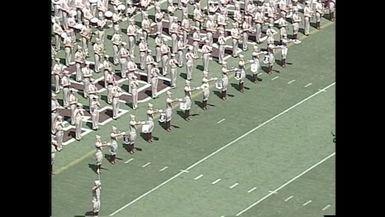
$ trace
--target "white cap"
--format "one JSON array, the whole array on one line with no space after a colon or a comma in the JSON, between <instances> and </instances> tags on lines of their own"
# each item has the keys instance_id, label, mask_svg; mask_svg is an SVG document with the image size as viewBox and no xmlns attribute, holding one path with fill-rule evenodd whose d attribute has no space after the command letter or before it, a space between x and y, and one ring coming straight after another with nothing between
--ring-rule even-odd
<instances>
[{"instance_id":1,"label":"white cap","mask_svg":"<svg viewBox=\"0 0 385 217\"><path fill-rule=\"evenodd\" d=\"M99 180L95 180L94 184L98 186L101 185L101 181Z\"/></svg>"}]
</instances>

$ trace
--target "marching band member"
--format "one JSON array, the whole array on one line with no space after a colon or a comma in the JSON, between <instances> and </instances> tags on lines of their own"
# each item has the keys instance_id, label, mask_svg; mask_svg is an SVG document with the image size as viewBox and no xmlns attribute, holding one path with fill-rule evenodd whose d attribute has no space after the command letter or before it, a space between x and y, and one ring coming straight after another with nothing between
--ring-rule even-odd
<instances>
[{"instance_id":1,"label":"marching band member","mask_svg":"<svg viewBox=\"0 0 385 217\"><path fill-rule=\"evenodd\" d=\"M192 73L194 62L195 55L193 53L193 48L194 47L190 46L189 45L188 50L185 56L186 60L186 66L187 76L187 80L191 81L192 79Z\"/></svg>"},{"instance_id":2,"label":"marching band member","mask_svg":"<svg viewBox=\"0 0 385 217\"><path fill-rule=\"evenodd\" d=\"M258 71L260 68L259 55L260 53L256 51L255 50L252 54L252 60L248 61L251 63L251 70L252 74L253 82L256 83L258 79Z\"/></svg>"},{"instance_id":3,"label":"marching band member","mask_svg":"<svg viewBox=\"0 0 385 217\"><path fill-rule=\"evenodd\" d=\"M58 109L63 107L59 105L59 103L56 97L56 94L52 93L51 102L51 133L54 134L55 130L57 116L59 116Z\"/></svg>"},{"instance_id":4,"label":"marching band member","mask_svg":"<svg viewBox=\"0 0 385 217\"><path fill-rule=\"evenodd\" d=\"M199 87L193 88L191 85L190 81L186 80L185 87L184 86L184 91L185 95L183 104L184 106L183 110L185 111L185 120L187 121L191 120L190 117L190 111L192 103L192 91L199 89Z\"/></svg>"},{"instance_id":5,"label":"marching band member","mask_svg":"<svg viewBox=\"0 0 385 217\"><path fill-rule=\"evenodd\" d=\"M135 56L129 56L128 58L127 67L128 71L127 75L129 87L129 93L132 93L131 86L130 84L132 80L133 75L137 73L137 66L135 62L133 61L134 57Z\"/></svg>"},{"instance_id":6,"label":"marching band member","mask_svg":"<svg viewBox=\"0 0 385 217\"><path fill-rule=\"evenodd\" d=\"M288 45L291 41L292 42L296 44L300 43L300 41L295 39L294 40L292 39L288 39L286 33L285 36L284 34L281 42L281 45L276 48L281 48L281 57L282 67L286 67L286 60L288 49Z\"/></svg>"},{"instance_id":7,"label":"marching band member","mask_svg":"<svg viewBox=\"0 0 385 217\"><path fill-rule=\"evenodd\" d=\"M233 17L234 21L235 21L237 22L232 24L238 24L236 25L238 28L238 25L241 25L243 18L242 14L240 10L240 6L239 2L235 2L235 9Z\"/></svg>"},{"instance_id":8,"label":"marching band member","mask_svg":"<svg viewBox=\"0 0 385 217\"><path fill-rule=\"evenodd\" d=\"M133 75L132 78L132 80L130 84L131 88L132 100L132 107L134 110L137 109L138 105L138 93L139 83L137 79L137 76Z\"/></svg>"},{"instance_id":9,"label":"marching band member","mask_svg":"<svg viewBox=\"0 0 385 217\"><path fill-rule=\"evenodd\" d=\"M115 65L119 63L119 56L118 54L119 50L120 45L121 47L122 39L121 34L119 32L115 32L112 36L111 41L113 45L113 61Z\"/></svg>"},{"instance_id":10,"label":"marching band member","mask_svg":"<svg viewBox=\"0 0 385 217\"><path fill-rule=\"evenodd\" d=\"M267 31L266 29L267 43L267 48L270 44L274 45L274 35L278 33L277 32L273 27L273 24L269 24L268 27Z\"/></svg>"},{"instance_id":11,"label":"marching band member","mask_svg":"<svg viewBox=\"0 0 385 217\"><path fill-rule=\"evenodd\" d=\"M113 72L111 70L107 70L108 73L106 77L107 89L107 103L110 104L112 103L112 89L115 83L116 83L115 78L113 75Z\"/></svg>"},{"instance_id":12,"label":"marching band member","mask_svg":"<svg viewBox=\"0 0 385 217\"><path fill-rule=\"evenodd\" d=\"M335 0L331 0L328 2L328 6L329 12L330 20L334 22L335 20L335 6L336 2Z\"/></svg>"},{"instance_id":13,"label":"marching band member","mask_svg":"<svg viewBox=\"0 0 385 217\"><path fill-rule=\"evenodd\" d=\"M92 101L89 108L90 108L90 111L92 123L92 129L94 130L98 130L99 120L99 109L101 106L99 101L98 100L98 96L94 95L92 97ZM91 99L91 96L90 97Z\"/></svg>"},{"instance_id":14,"label":"marching band member","mask_svg":"<svg viewBox=\"0 0 385 217\"><path fill-rule=\"evenodd\" d=\"M103 63L101 65L103 69L104 81L104 87L107 88L108 88L107 79L109 72L112 71L112 64L108 61L109 57L109 56L105 54L103 59Z\"/></svg>"},{"instance_id":15,"label":"marching band member","mask_svg":"<svg viewBox=\"0 0 385 217\"><path fill-rule=\"evenodd\" d=\"M199 26L203 23L204 19L204 17L201 10L200 6L200 2L196 2L194 5L193 18L194 21L199 23Z\"/></svg>"},{"instance_id":16,"label":"marching band member","mask_svg":"<svg viewBox=\"0 0 385 217\"><path fill-rule=\"evenodd\" d=\"M175 54L173 53L172 52L171 57L168 62L168 66L170 67L170 73L171 87L174 88L176 87L176 83L177 73L178 62L175 57Z\"/></svg>"},{"instance_id":17,"label":"marching band member","mask_svg":"<svg viewBox=\"0 0 385 217\"><path fill-rule=\"evenodd\" d=\"M167 96L166 101L165 118L165 128L169 133L171 130L171 124L172 114L173 106L172 108L173 103L177 102L181 102L182 100L183 99L179 98L172 99L172 92L168 91L166 92Z\"/></svg>"},{"instance_id":18,"label":"marching band member","mask_svg":"<svg viewBox=\"0 0 385 217\"><path fill-rule=\"evenodd\" d=\"M116 163L116 158L118 146L117 140L125 134L125 132L119 132L115 126L112 126L112 131L110 135L111 140L110 143L110 151L109 149L111 156L111 163L114 164Z\"/></svg>"},{"instance_id":19,"label":"marching band member","mask_svg":"<svg viewBox=\"0 0 385 217\"><path fill-rule=\"evenodd\" d=\"M212 47L209 44L209 39L208 41L206 38L205 43L202 47L203 60L203 64L204 68L203 71L208 71L209 65L209 59L212 51Z\"/></svg>"},{"instance_id":20,"label":"marching band member","mask_svg":"<svg viewBox=\"0 0 385 217\"><path fill-rule=\"evenodd\" d=\"M70 82L68 77L69 71L65 70L64 69L61 80L61 84L63 91L63 101L64 107L68 107L69 103L68 102L68 96L70 84Z\"/></svg>"},{"instance_id":21,"label":"marching band member","mask_svg":"<svg viewBox=\"0 0 385 217\"><path fill-rule=\"evenodd\" d=\"M163 75L167 75L168 73L168 63L167 65L169 57L170 56L168 56L170 52L170 48L168 46L165 42L165 38L163 38L163 43L161 45L160 50L161 48L162 60L162 73Z\"/></svg>"},{"instance_id":22,"label":"marching band member","mask_svg":"<svg viewBox=\"0 0 385 217\"><path fill-rule=\"evenodd\" d=\"M76 81L80 82L81 80L82 82L82 73L81 68L83 63L84 65L85 61L85 54L82 49L82 47L78 45L77 47L77 51L75 52L74 57L76 69Z\"/></svg>"},{"instance_id":23,"label":"marching band member","mask_svg":"<svg viewBox=\"0 0 385 217\"><path fill-rule=\"evenodd\" d=\"M304 14L303 13L304 19L304 32L307 37L309 35L310 25L310 19L312 16L313 11L311 9L309 5L309 1L305 1Z\"/></svg>"},{"instance_id":24,"label":"marching band member","mask_svg":"<svg viewBox=\"0 0 385 217\"><path fill-rule=\"evenodd\" d=\"M153 63L155 62L153 57L152 56L151 52L152 53L151 49L148 49L147 51L146 60L145 58L146 66L145 70L147 73L147 83L151 83L151 71L153 67Z\"/></svg>"},{"instance_id":25,"label":"marching band member","mask_svg":"<svg viewBox=\"0 0 385 217\"><path fill-rule=\"evenodd\" d=\"M263 53L265 54L265 55L264 62L264 63L268 65L268 74L271 75L272 73L272 69L275 62L275 58L273 50L275 49L275 46L272 44L271 43L268 47L268 51Z\"/></svg>"},{"instance_id":26,"label":"marching band member","mask_svg":"<svg viewBox=\"0 0 385 217\"><path fill-rule=\"evenodd\" d=\"M228 11L224 10L221 9L219 13L215 14L217 15L217 21L216 19L218 26L218 28L222 28L225 29L227 20L227 16L224 14L227 13L227 12Z\"/></svg>"},{"instance_id":27,"label":"marching band member","mask_svg":"<svg viewBox=\"0 0 385 217\"><path fill-rule=\"evenodd\" d=\"M155 39L155 58L156 62L160 62L161 60L161 47L163 43L162 36L158 34Z\"/></svg>"},{"instance_id":28,"label":"marching band member","mask_svg":"<svg viewBox=\"0 0 385 217\"><path fill-rule=\"evenodd\" d=\"M127 72L127 60L129 56L129 52L126 48L127 43L126 42L122 42L120 47L119 54L119 60L121 67L121 76L122 78L126 78Z\"/></svg>"},{"instance_id":29,"label":"marching band member","mask_svg":"<svg viewBox=\"0 0 385 217\"><path fill-rule=\"evenodd\" d=\"M159 6L155 6L155 11L156 9L155 16L155 20L157 28L157 36L158 36L162 35L163 29L162 31L163 25L162 21L163 19L164 13L162 12L160 7Z\"/></svg>"},{"instance_id":30,"label":"marching band member","mask_svg":"<svg viewBox=\"0 0 385 217\"><path fill-rule=\"evenodd\" d=\"M86 66L82 68L82 70L83 80L82 80L84 85L83 88L83 94L85 98L88 98L88 87L90 83L90 79L91 79L93 75L92 71L89 66L90 66L90 63L86 63Z\"/></svg>"},{"instance_id":31,"label":"marching band member","mask_svg":"<svg viewBox=\"0 0 385 217\"><path fill-rule=\"evenodd\" d=\"M125 10L126 17L130 17L129 18L133 16L135 14L136 8L133 4L132 0L126 0L126 12Z\"/></svg>"},{"instance_id":32,"label":"marching band member","mask_svg":"<svg viewBox=\"0 0 385 217\"><path fill-rule=\"evenodd\" d=\"M82 108L82 104L78 103L77 106L77 107L74 112L75 122L75 128L76 126L75 134L76 140L80 141L81 137L82 139L81 131L83 119L84 113L84 109Z\"/></svg>"},{"instance_id":33,"label":"marching band member","mask_svg":"<svg viewBox=\"0 0 385 217\"><path fill-rule=\"evenodd\" d=\"M156 98L157 96L158 82L158 78L160 75L160 71L158 67L158 63L153 61L153 62L150 63L155 67L151 67L150 74L151 83L151 87L152 91L151 90L152 96L152 98Z\"/></svg>"},{"instance_id":34,"label":"marching band member","mask_svg":"<svg viewBox=\"0 0 385 217\"><path fill-rule=\"evenodd\" d=\"M87 92L88 90L89 101L89 105L90 107L92 103L92 99L95 97L97 97L98 91L97 87L96 86L96 81L91 78L90 77L90 81L88 85L88 89Z\"/></svg>"},{"instance_id":35,"label":"marching band member","mask_svg":"<svg viewBox=\"0 0 385 217\"><path fill-rule=\"evenodd\" d=\"M315 4L315 11L316 23L316 27L319 31L320 27L321 18L323 15L323 6L321 2L319 1L321 0L317 0L317 2Z\"/></svg>"},{"instance_id":36,"label":"marching band member","mask_svg":"<svg viewBox=\"0 0 385 217\"><path fill-rule=\"evenodd\" d=\"M144 37L140 37L140 42L138 46L139 47L140 57L140 69L143 70L145 69L146 61L146 57L148 49L147 44Z\"/></svg>"},{"instance_id":37,"label":"marching band member","mask_svg":"<svg viewBox=\"0 0 385 217\"><path fill-rule=\"evenodd\" d=\"M214 17L213 15L209 15L208 18L209 18L206 22L206 26L207 36L208 44L211 48L213 41L213 35L216 31L217 30L216 27L217 27L214 21Z\"/></svg>"},{"instance_id":38,"label":"marching band member","mask_svg":"<svg viewBox=\"0 0 385 217\"><path fill-rule=\"evenodd\" d=\"M251 26L246 18L246 16L242 24L242 32L243 38L242 42L243 40L243 46L242 44L243 51L246 51L248 47L247 43L248 41L248 35L250 31L251 33Z\"/></svg>"},{"instance_id":39,"label":"marching band member","mask_svg":"<svg viewBox=\"0 0 385 217\"><path fill-rule=\"evenodd\" d=\"M295 7L292 18L293 33L293 37L294 39L298 39L299 24L301 21L302 20L298 13L298 9L296 8Z\"/></svg>"},{"instance_id":40,"label":"marching band member","mask_svg":"<svg viewBox=\"0 0 385 217\"><path fill-rule=\"evenodd\" d=\"M237 23L233 23L233 28L231 30L232 44L233 45L232 54L233 57L237 57L239 55L237 54L239 39L240 41L240 33L238 28L238 24Z\"/></svg>"},{"instance_id":41,"label":"marching band member","mask_svg":"<svg viewBox=\"0 0 385 217\"><path fill-rule=\"evenodd\" d=\"M177 51L177 36L179 33L180 32L178 22L176 22L173 20L177 18L175 16L175 18L171 16L170 19L170 24L169 31L171 35L172 41L172 53L176 53Z\"/></svg>"},{"instance_id":42,"label":"marching band member","mask_svg":"<svg viewBox=\"0 0 385 217\"><path fill-rule=\"evenodd\" d=\"M227 63L225 62L223 62L222 66L222 70L221 87L222 85L221 92L221 98L222 100L226 100L227 98L227 90L229 82L228 73L229 70L227 68Z\"/></svg>"},{"instance_id":43,"label":"marching band member","mask_svg":"<svg viewBox=\"0 0 385 217\"><path fill-rule=\"evenodd\" d=\"M207 110L207 103L209 96L210 92L209 83L211 81L216 81L217 79L216 77L212 78L208 78L208 73L207 71L203 71L202 85L201 85L200 89L202 89L203 94L203 98L202 102L203 106L203 110Z\"/></svg>"},{"instance_id":44,"label":"marching band member","mask_svg":"<svg viewBox=\"0 0 385 217\"><path fill-rule=\"evenodd\" d=\"M55 48L56 50L60 50L60 44L61 38L63 34L64 33L65 33L60 24L60 21L58 17L56 17L51 21L53 21L52 28L52 30L55 36Z\"/></svg>"},{"instance_id":45,"label":"marching band member","mask_svg":"<svg viewBox=\"0 0 385 217\"><path fill-rule=\"evenodd\" d=\"M173 1L174 0L168 0L168 5L167 9L168 13L169 16L173 16L177 8L174 4Z\"/></svg>"},{"instance_id":46,"label":"marching band member","mask_svg":"<svg viewBox=\"0 0 385 217\"><path fill-rule=\"evenodd\" d=\"M55 62L56 61L53 67L52 72L54 74L55 86L55 93L59 93L60 89L60 78L62 73L65 68L65 66L64 65L60 63L60 59L59 58L55 58Z\"/></svg>"},{"instance_id":47,"label":"marching band member","mask_svg":"<svg viewBox=\"0 0 385 217\"><path fill-rule=\"evenodd\" d=\"M113 118L115 120L116 120L119 113L120 97L121 96L123 91L121 89L115 82L111 89L112 102Z\"/></svg>"},{"instance_id":48,"label":"marching band member","mask_svg":"<svg viewBox=\"0 0 385 217\"><path fill-rule=\"evenodd\" d=\"M219 32L220 34L218 38L218 48L219 52L218 56L219 60L219 63L222 64L224 60L225 49L226 39L224 33L224 28L220 28Z\"/></svg>"},{"instance_id":49,"label":"marching band member","mask_svg":"<svg viewBox=\"0 0 385 217\"><path fill-rule=\"evenodd\" d=\"M69 36L65 33L61 36L63 36L63 42L65 49L65 65L68 66L70 65L72 58L72 51L73 43L71 37Z\"/></svg>"},{"instance_id":50,"label":"marching band member","mask_svg":"<svg viewBox=\"0 0 385 217\"><path fill-rule=\"evenodd\" d=\"M148 35L150 34L151 30L151 21L148 17L148 14L147 13L143 11L142 14L143 12L143 19L141 25L142 30L144 37L145 42L147 43L148 41Z\"/></svg>"},{"instance_id":51,"label":"marching band member","mask_svg":"<svg viewBox=\"0 0 385 217\"><path fill-rule=\"evenodd\" d=\"M104 158L102 150L103 147L108 146L110 145L105 143L104 144L102 143L101 138L99 135L96 135L96 140L95 145L96 151L95 155L96 161L96 171L99 176L100 176L102 162ZM100 189L99 187L99 192L97 188L93 188L93 192L95 191L95 194L93 193L93 199L100 201ZM100 181L98 184L95 180L95 185L101 186Z\"/></svg>"},{"instance_id":52,"label":"marching band member","mask_svg":"<svg viewBox=\"0 0 385 217\"><path fill-rule=\"evenodd\" d=\"M282 38L282 35L288 34L287 33L286 29L287 23L285 15L285 13L283 10L281 13L281 17L273 23L277 23L278 25L279 30L280 42Z\"/></svg>"},{"instance_id":53,"label":"marching band member","mask_svg":"<svg viewBox=\"0 0 385 217\"><path fill-rule=\"evenodd\" d=\"M159 109L155 109L153 108L153 104L149 103L148 102L147 118L148 118L146 123L143 127L142 130L145 135L145 140L150 143L153 142L152 132L154 127L154 123L153 118L154 120L154 114L163 112L163 110ZM147 130L143 129L145 127L149 128Z\"/></svg>"},{"instance_id":54,"label":"marching band member","mask_svg":"<svg viewBox=\"0 0 385 217\"><path fill-rule=\"evenodd\" d=\"M133 154L135 151L135 142L137 134L136 133L137 126L145 124L145 121L136 121L135 119L135 115L130 115L129 127L128 136L128 149L129 153Z\"/></svg>"},{"instance_id":55,"label":"marching band member","mask_svg":"<svg viewBox=\"0 0 385 217\"><path fill-rule=\"evenodd\" d=\"M57 150L60 152L63 148L62 144L63 140L64 132L63 127L64 129L63 117L60 115L58 115L56 119L56 121L54 129L54 133L56 140Z\"/></svg>"},{"instance_id":56,"label":"marching band member","mask_svg":"<svg viewBox=\"0 0 385 217\"><path fill-rule=\"evenodd\" d=\"M263 19L264 16L262 12L262 7L257 7L257 9L254 16L254 20L256 32L256 42L259 43L260 43L260 41L262 30L262 26L264 22Z\"/></svg>"},{"instance_id":57,"label":"marching band member","mask_svg":"<svg viewBox=\"0 0 385 217\"><path fill-rule=\"evenodd\" d=\"M92 202L93 212L93 216L97 217L99 214L100 209L100 193L101 185L100 180L96 180L95 183L95 184L92 188L93 197ZM96 151L99 153L96 156L97 160L99 158L103 159L103 154L100 149L100 151ZM97 167L99 167L98 164ZM98 195L99 195L99 196L95 196ZM101 154L101 158L100 156ZM101 163L100 164L101 166Z\"/></svg>"},{"instance_id":58,"label":"marching band member","mask_svg":"<svg viewBox=\"0 0 385 217\"><path fill-rule=\"evenodd\" d=\"M245 63L244 57L241 53L241 55L239 55L240 59L239 62L239 66L237 70L237 74L238 72L239 74L237 77L238 80L239 78L239 88L240 92L244 93L244 80L246 76L245 71L245 67L244 69Z\"/></svg>"},{"instance_id":59,"label":"marching band member","mask_svg":"<svg viewBox=\"0 0 385 217\"><path fill-rule=\"evenodd\" d=\"M75 123L75 110L77 106L78 102L78 98L76 97L75 92L78 92L75 89L71 88L69 94L68 98L70 110L71 110L71 125L74 125Z\"/></svg>"},{"instance_id":60,"label":"marching band member","mask_svg":"<svg viewBox=\"0 0 385 217\"><path fill-rule=\"evenodd\" d=\"M134 19L132 18L130 18L128 27L127 28L128 43L129 49L131 55L134 55L135 47L134 49L136 38L135 38L136 36L137 28L136 28Z\"/></svg>"},{"instance_id":61,"label":"marching band member","mask_svg":"<svg viewBox=\"0 0 385 217\"><path fill-rule=\"evenodd\" d=\"M97 21L96 34L96 38L98 38L101 42L103 45L104 48L105 36L106 38L105 34L105 30L104 27L106 23L106 21L104 20L99 20Z\"/></svg>"},{"instance_id":62,"label":"marching band member","mask_svg":"<svg viewBox=\"0 0 385 217\"><path fill-rule=\"evenodd\" d=\"M184 58L184 54L185 44L183 41L183 35L179 35L179 39L177 43L178 57L178 65L180 68L183 67Z\"/></svg>"},{"instance_id":63,"label":"marching band member","mask_svg":"<svg viewBox=\"0 0 385 217\"><path fill-rule=\"evenodd\" d=\"M68 28L68 24L67 20L71 9L68 4L68 1L64 0L62 2L61 0L60 8L59 6L61 13L62 18L61 16L61 18L64 29L67 30Z\"/></svg>"},{"instance_id":64,"label":"marching band member","mask_svg":"<svg viewBox=\"0 0 385 217\"><path fill-rule=\"evenodd\" d=\"M199 44L201 40L200 31L200 26L199 22L197 22L195 27L194 28L195 30L193 34L193 51L194 57L195 59L199 58L198 52L199 48Z\"/></svg>"}]
</instances>

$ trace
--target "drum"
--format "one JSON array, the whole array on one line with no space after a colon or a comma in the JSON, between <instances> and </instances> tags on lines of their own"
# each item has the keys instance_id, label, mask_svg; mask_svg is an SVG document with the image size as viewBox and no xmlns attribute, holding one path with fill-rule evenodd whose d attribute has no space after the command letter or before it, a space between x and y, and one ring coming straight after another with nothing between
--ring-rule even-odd
<instances>
[{"instance_id":1,"label":"drum","mask_svg":"<svg viewBox=\"0 0 385 217\"><path fill-rule=\"evenodd\" d=\"M215 84L215 87L220 90L221 89L223 88L222 81L221 80L217 80Z\"/></svg>"},{"instance_id":2,"label":"drum","mask_svg":"<svg viewBox=\"0 0 385 217\"><path fill-rule=\"evenodd\" d=\"M123 143L125 144L129 144L129 135L123 135Z\"/></svg>"},{"instance_id":3,"label":"drum","mask_svg":"<svg viewBox=\"0 0 385 217\"><path fill-rule=\"evenodd\" d=\"M122 11L125 10L125 5L122 4L118 6L117 9Z\"/></svg>"},{"instance_id":4,"label":"drum","mask_svg":"<svg viewBox=\"0 0 385 217\"><path fill-rule=\"evenodd\" d=\"M251 66L251 71L254 73L258 71L258 64L256 63L252 63Z\"/></svg>"},{"instance_id":5,"label":"drum","mask_svg":"<svg viewBox=\"0 0 385 217\"><path fill-rule=\"evenodd\" d=\"M181 102L179 108L182 110L186 110L187 108L187 103L185 102Z\"/></svg>"},{"instance_id":6,"label":"drum","mask_svg":"<svg viewBox=\"0 0 385 217\"><path fill-rule=\"evenodd\" d=\"M93 17L90 21L91 23L96 25L98 23L99 19L95 17Z\"/></svg>"},{"instance_id":7,"label":"drum","mask_svg":"<svg viewBox=\"0 0 385 217\"><path fill-rule=\"evenodd\" d=\"M160 123L164 123L166 120L166 113L161 113L160 116L159 121Z\"/></svg>"},{"instance_id":8,"label":"drum","mask_svg":"<svg viewBox=\"0 0 385 217\"><path fill-rule=\"evenodd\" d=\"M149 133L150 125L149 124L146 124L142 125L142 133Z\"/></svg>"},{"instance_id":9,"label":"drum","mask_svg":"<svg viewBox=\"0 0 385 217\"><path fill-rule=\"evenodd\" d=\"M263 64L264 62L264 64L268 64L270 59L269 55L268 54L264 56Z\"/></svg>"},{"instance_id":10,"label":"drum","mask_svg":"<svg viewBox=\"0 0 385 217\"><path fill-rule=\"evenodd\" d=\"M235 71L235 77L233 77L237 80L240 80L241 78L241 70L239 69Z\"/></svg>"},{"instance_id":11,"label":"drum","mask_svg":"<svg viewBox=\"0 0 385 217\"><path fill-rule=\"evenodd\" d=\"M104 14L105 17L107 18L111 18L113 14L111 11L106 11Z\"/></svg>"}]
</instances>

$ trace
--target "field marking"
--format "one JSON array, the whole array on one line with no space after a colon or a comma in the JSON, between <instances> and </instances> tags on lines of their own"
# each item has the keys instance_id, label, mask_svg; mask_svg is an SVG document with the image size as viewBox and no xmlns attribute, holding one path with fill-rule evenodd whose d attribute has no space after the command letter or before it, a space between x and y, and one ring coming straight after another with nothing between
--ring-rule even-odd
<instances>
[{"instance_id":1,"label":"field marking","mask_svg":"<svg viewBox=\"0 0 385 217\"><path fill-rule=\"evenodd\" d=\"M248 189L248 193L250 193L256 189L256 187L251 188L249 191Z\"/></svg>"},{"instance_id":2,"label":"field marking","mask_svg":"<svg viewBox=\"0 0 385 217\"><path fill-rule=\"evenodd\" d=\"M320 93L320 91L317 92L309 96L292 106L278 114L254 128L237 138L232 141L224 146L223 146L205 157L190 166L184 170L188 171L201 163L214 155L228 147L249 134L262 127L268 123L281 116L289 111L294 108ZM120 208L114 212L108 216L112 216L144 197L154 191L171 181L181 175L185 171L180 171L180 172L176 174L167 180L138 197ZM325 89L329 88L335 84L335 82L333 82L333 83L325 87Z\"/></svg>"},{"instance_id":3,"label":"field marking","mask_svg":"<svg viewBox=\"0 0 385 217\"><path fill-rule=\"evenodd\" d=\"M293 198L295 196L292 195L290 196L284 200L286 202Z\"/></svg>"},{"instance_id":4,"label":"field marking","mask_svg":"<svg viewBox=\"0 0 385 217\"><path fill-rule=\"evenodd\" d=\"M200 175L194 178L194 180L196 180L200 179L203 175L204 174L200 174Z\"/></svg>"},{"instance_id":5,"label":"field marking","mask_svg":"<svg viewBox=\"0 0 385 217\"><path fill-rule=\"evenodd\" d=\"M277 191L281 189L287 185L294 181L303 175L317 166L330 158L335 155L335 152L333 152L333 153L329 155L320 161L304 171L298 175L288 181L282 185L280 186L276 189L273 191ZM268 194L259 200L252 204L248 207L236 214L236 216L238 216L242 214L253 207L261 202L273 194L274 193L270 193Z\"/></svg>"},{"instance_id":6,"label":"field marking","mask_svg":"<svg viewBox=\"0 0 385 217\"><path fill-rule=\"evenodd\" d=\"M292 80L287 83L290 84L296 81L294 80Z\"/></svg>"},{"instance_id":7,"label":"field marking","mask_svg":"<svg viewBox=\"0 0 385 217\"><path fill-rule=\"evenodd\" d=\"M322 211L324 211L330 207L332 205L329 204L323 208Z\"/></svg>"},{"instance_id":8,"label":"field marking","mask_svg":"<svg viewBox=\"0 0 385 217\"><path fill-rule=\"evenodd\" d=\"M220 181L222 180L220 179L218 179L216 180L210 184L215 184L219 182Z\"/></svg>"},{"instance_id":9,"label":"field marking","mask_svg":"<svg viewBox=\"0 0 385 217\"><path fill-rule=\"evenodd\" d=\"M275 191L268 191L272 194L277 194L277 191L273 190Z\"/></svg>"},{"instance_id":10,"label":"field marking","mask_svg":"<svg viewBox=\"0 0 385 217\"><path fill-rule=\"evenodd\" d=\"M228 188L232 189L238 185L240 184L238 183L236 183L231 186Z\"/></svg>"},{"instance_id":11,"label":"field marking","mask_svg":"<svg viewBox=\"0 0 385 217\"><path fill-rule=\"evenodd\" d=\"M126 164L132 161L133 160L135 159L133 158L130 159L124 162Z\"/></svg>"},{"instance_id":12,"label":"field marking","mask_svg":"<svg viewBox=\"0 0 385 217\"><path fill-rule=\"evenodd\" d=\"M305 87L304 85L305 88L311 85L312 85L312 83L308 83Z\"/></svg>"},{"instance_id":13,"label":"field marking","mask_svg":"<svg viewBox=\"0 0 385 217\"><path fill-rule=\"evenodd\" d=\"M163 167L160 171L159 169L160 172L165 170L169 167L167 166Z\"/></svg>"},{"instance_id":14,"label":"field marking","mask_svg":"<svg viewBox=\"0 0 385 217\"><path fill-rule=\"evenodd\" d=\"M218 123L218 124L224 121L225 119L224 118L222 119L216 123Z\"/></svg>"},{"instance_id":15,"label":"field marking","mask_svg":"<svg viewBox=\"0 0 385 217\"><path fill-rule=\"evenodd\" d=\"M143 165L142 164L142 168L146 167L152 163L150 162L147 163Z\"/></svg>"},{"instance_id":16,"label":"field marking","mask_svg":"<svg viewBox=\"0 0 385 217\"><path fill-rule=\"evenodd\" d=\"M274 80L280 77L278 76L275 77L270 80Z\"/></svg>"},{"instance_id":17,"label":"field marking","mask_svg":"<svg viewBox=\"0 0 385 217\"><path fill-rule=\"evenodd\" d=\"M306 202L302 205L305 206L312 202L312 200L310 200Z\"/></svg>"}]
</instances>

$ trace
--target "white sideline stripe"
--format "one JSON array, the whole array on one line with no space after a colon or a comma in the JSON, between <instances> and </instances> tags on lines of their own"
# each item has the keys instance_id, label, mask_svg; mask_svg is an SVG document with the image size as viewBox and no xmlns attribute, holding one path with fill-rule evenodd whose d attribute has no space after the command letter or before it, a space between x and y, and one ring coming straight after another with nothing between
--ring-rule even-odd
<instances>
[{"instance_id":1,"label":"white sideline stripe","mask_svg":"<svg viewBox=\"0 0 385 217\"><path fill-rule=\"evenodd\" d=\"M222 180L220 179L218 179L216 180L210 184L215 184L219 182L220 181Z\"/></svg>"},{"instance_id":2,"label":"white sideline stripe","mask_svg":"<svg viewBox=\"0 0 385 217\"><path fill-rule=\"evenodd\" d=\"M330 207L332 205L329 204L323 208L322 211L324 211Z\"/></svg>"},{"instance_id":3,"label":"white sideline stripe","mask_svg":"<svg viewBox=\"0 0 385 217\"><path fill-rule=\"evenodd\" d=\"M160 172L165 170L169 167L167 166L163 167L160 171L159 169Z\"/></svg>"},{"instance_id":4,"label":"white sideline stripe","mask_svg":"<svg viewBox=\"0 0 385 217\"><path fill-rule=\"evenodd\" d=\"M312 85L312 83L308 83L305 87L307 87L311 85Z\"/></svg>"},{"instance_id":5,"label":"white sideline stripe","mask_svg":"<svg viewBox=\"0 0 385 217\"><path fill-rule=\"evenodd\" d=\"M225 119L224 118L219 121L216 123L220 123L224 121Z\"/></svg>"},{"instance_id":6,"label":"white sideline stripe","mask_svg":"<svg viewBox=\"0 0 385 217\"><path fill-rule=\"evenodd\" d=\"M135 159L133 158L130 159L124 162L126 164L132 161L133 160Z\"/></svg>"},{"instance_id":7,"label":"white sideline stripe","mask_svg":"<svg viewBox=\"0 0 385 217\"><path fill-rule=\"evenodd\" d=\"M295 196L292 195L290 196L284 200L286 202L293 198Z\"/></svg>"},{"instance_id":8,"label":"white sideline stripe","mask_svg":"<svg viewBox=\"0 0 385 217\"><path fill-rule=\"evenodd\" d=\"M278 76L275 77L270 80L274 80L280 77Z\"/></svg>"},{"instance_id":9,"label":"white sideline stripe","mask_svg":"<svg viewBox=\"0 0 385 217\"><path fill-rule=\"evenodd\" d=\"M237 186L238 185L240 184L238 183L237 183L233 184L233 185L229 187L231 189Z\"/></svg>"},{"instance_id":10,"label":"white sideline stripe","mask_svg":"<svg viewBox=\"0 0 385 217\"><path fill-rule=\"evenodd\" d=\"M320 91L317 92L309 96L292 106L273 117L247 132L229 143L203 158L190 166L183 170L188 171L214 155L219 152L236 142L244 137L277 118L294 108L299 105L320 93ZM138 197L117 210L108 216L112 216L139 200L171 181L185 172L181 171L180 172L176 174L167 180ZM335 82L333 82L333 83L325 87L325 89L329 88L335 84Z\"/></svg>"},{"instance_id":11,"label":"white sideline stripe","mask_svg":"<svg viewBox=\"0 0 385 217\"><path fill-rule=\"evenodd\" d=\"M250 193L256 189L256 187L251 188L249 191L248 189L248 193Z\"/></svg>"},{"instance_id":12,"label":"white sideline stripe","mask_svg":"<svg viewBox=\"0 0 385 217\"><path fill-rule=\"evenodd\" d=\"M151 164L151 162L149 162L143 165L142 166L143 168Z\"/></svg>"},{"instance_id":13,"label":"white sideline stripe","mask_svg":"<svg viewBox=\"0 0 385 217\"><path fill-rule=\"evenodd\" d=\"M200 174L200 175L194 178L194 180L196 180L200 179L203 175L204 174Z\"/></svg>"},{"instance_id":14,"label":"white sideline stripe","mask_svg":"<svg viewBox=\"0 0 385 217\"><path fill-rule=\"evenodd\" d=\"M305 206L312 202L312 200L310 200L306 202L302 205Z\"/></svg>"},{"instance_id":15,"label":"white sideline stripe","mask_svg":"<svg viewBox=\"0 0 385 217\"><path fill-rule=\"evenodd\" d=\"M287 83L290 84L296 81L294 80L292 80Z\"/></svg>"},{"instance_id":16,"label":"white sideline stripe","mask_svg":"<svg viewBox=\"0 0 385 217\"><path fill-rule=\"evenodd\" d=\"M323 159L309 168L304 171L295 177L291 179L273 191L277 191L281 189L306 173L312 169L325 161L336 154L335 153L334 151L333 153ZM242 214L251 208L264 200L273 194L274 193L270 193L268 194L259 200L252 204L248 207L236 214L236 216L238 216Z\"/></svg>"}]
</instances>

